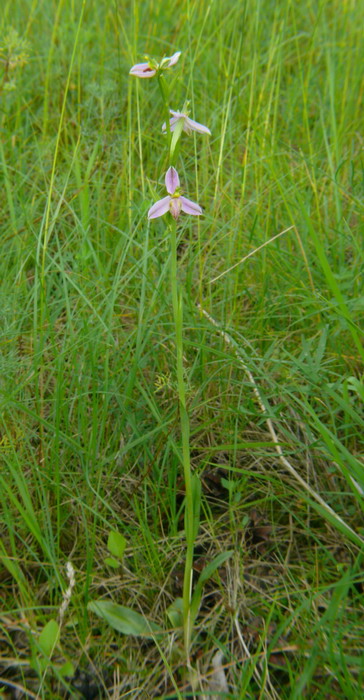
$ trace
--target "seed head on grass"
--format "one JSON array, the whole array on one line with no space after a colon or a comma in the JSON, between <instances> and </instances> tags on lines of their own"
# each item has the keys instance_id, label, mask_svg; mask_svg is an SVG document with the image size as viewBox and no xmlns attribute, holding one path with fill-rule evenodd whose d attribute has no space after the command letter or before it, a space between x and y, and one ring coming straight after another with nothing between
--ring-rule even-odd
<instances>
[{"instance_id":1,"label":"seed head on grass","mask_svg":"<svg viewBox=\"0 0 364 700\"><path fill-rule=\"evenodd\" d=\"M62 623L66 611L70 603L73 589L76 583L75 576L75 571L72 564L69 560L66 564L66 572L69 583L68 588L64 591L63 596L62 603L59 610L59 617L60 623Z\"/></svg>"}]
</instances>

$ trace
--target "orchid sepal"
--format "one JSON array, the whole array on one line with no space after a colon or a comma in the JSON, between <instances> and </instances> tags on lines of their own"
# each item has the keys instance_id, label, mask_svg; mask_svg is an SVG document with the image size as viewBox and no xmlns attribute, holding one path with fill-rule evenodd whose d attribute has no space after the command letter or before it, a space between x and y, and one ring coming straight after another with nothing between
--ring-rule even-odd
<instances>
[{"instance_id":1,"label":"orchid sepal","mask_svg":"<svg viewBox=\"0 0 364 700\"><path fill-rule=\"evenodd\" d=\"M171 195L175 194L176 189L180 187L180 182L178 173L174 167L170 165L170 167L166 173L165 178L165 185L168 193Z\"/></svg>"},{"instance_id":2,"label":"orchid sepal","mask_svg":"<svg viewBox=\"0 0 364 700\"><path fill-rule=\"evenodd\" d=\"M182 211L186 213L187 214L196 216L197 215L202 215L203 213L202 208L196 203L190 200L183 196L180 196L181 206Z\"/></svg>"},{"instance_id":3,"label":"orchid sepal","mask_svg":"<svg viewBox=\"0 0 364 700\"><path fill-rule=\"evenodd\" d=\"M171 196L166 196L160 200L155 203L148 211L148 219L158 218L168 212L170 204Z\"/></svg>"}]
</instances>

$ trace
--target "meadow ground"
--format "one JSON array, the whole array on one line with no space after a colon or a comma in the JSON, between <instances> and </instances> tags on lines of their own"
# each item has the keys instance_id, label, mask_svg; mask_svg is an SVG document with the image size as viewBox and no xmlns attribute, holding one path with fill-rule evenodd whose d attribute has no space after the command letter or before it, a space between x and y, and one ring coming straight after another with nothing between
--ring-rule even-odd
<instances>
[{"instance_id":1,"label":"meadow ground","mask_svg":"<svg viewBox=\"0 0 364 700\"><path fill-rule=\"evenodd\" d=\"M0 441L1 528L0 698L195 698L356 699L363 688L363 397L363 127L363 1L144 0L140 2L61 0L3 0L0 21L1 434ZM192 636L191 670L187 674L178 612L169 606L181 595L185 555L184 492L169 266L170 251L166 219L148 222L147 211L165 193L163 179L167 166L161 101L156 82L129 77L129 68L147 53L160 59L180 49L182 56L170 76L174 110L190 99L191 116L211 128L212 137L184 136L177 165L187 196L203 205L204 217L180 217L178 229L178 272L184 299L184 361L192 468L202 484L200 525L195 545L194 580L217 555L222 563L207 579ZM102 599L123 605L163 628L163 633L140 636L120 633L92 611L92 602ZM66 562L74 569L69 601Z\"/></svg>"}]
</instances>

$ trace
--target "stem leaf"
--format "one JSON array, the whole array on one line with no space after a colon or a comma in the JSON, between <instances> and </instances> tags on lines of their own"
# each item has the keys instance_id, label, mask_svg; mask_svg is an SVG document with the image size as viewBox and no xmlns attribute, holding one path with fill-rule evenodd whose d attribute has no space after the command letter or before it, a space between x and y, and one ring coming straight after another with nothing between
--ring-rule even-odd
<instances>
[{"instance_id":1,"label":"stem leaf","mask_svg":"<svg viewBox=\"0 0 364 700\"><path fill-rule=\"evenodd\" d=\"M52 619L51 618L45 626L40 634L38 641L39 646L46 657L50 658L57 643L59 638L60 631L59 626L56 620Z\"/></svg>"},{"instance_id":2,"label":"stem leaf","mask_svg":"<svg viewBox=\"0 0 364 700\"><path fill-rule=\"evenodd\" d=\"M192 596L191 605L191 615L192 625L195 620L199 610L202 594L203 586L212 576L217 569L228 559L232 556L234 550L229 550L218 555L204 568L199 577Z\"/></svg>"},{"instance_id":3,"label":"stem leaf","mask_svg":"<svg viewBox=\"0 0 364 700\"><path fill-rule=\"evenodd\" d=\"M96 600L88 603L88 610L96 614L106 622L114 629L122 634L148 638L153 638L155 634L162 632L162 628L155 623L148 620L142 615L131 609L108 600Z\"/></svg>"}]
</instances>

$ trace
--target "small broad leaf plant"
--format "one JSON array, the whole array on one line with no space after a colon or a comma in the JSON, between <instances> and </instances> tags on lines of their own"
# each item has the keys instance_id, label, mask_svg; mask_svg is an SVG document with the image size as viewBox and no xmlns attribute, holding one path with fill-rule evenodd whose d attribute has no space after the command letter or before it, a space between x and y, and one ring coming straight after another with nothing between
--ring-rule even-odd
<instances>
[{"instance_id":1,"label":"small broad leaf plant","mask_svg":"<svg viewBox=\"0 0 364 700\"><path fill-rule=\"evenodd\" d=\"M29 45L26 39L22 37L10 26L0 37L0 94L16 90L16 82L15 77L19 69L28 63L29 55Z\"/></svg>"},{"instance_id":2,"label":"small broad leaf plant","mask_svg":"<svg viewBox=\"0 0 364 700\"><path fill-rule=\"evenodd\" d=\"M147 218L151 220L165 216L170 235L171 261L171 290L175 331L177 384L178 388L182 451L181 460L183 467L185 486L185 521L186 553L183 589L183 598L180 605L185 647L188 660L192 629L197 612L196 607L193 603L192 580L194 544L198 532L201 488L199 478L192 473L190 459L189 420L186 403L186 394L183 365L183 324L182 297L178 282L177 271L177 226L182 212L190 216L201 216L203 212L200 205L181 194L179 174L174 166L177 153L177 145L183 132L189 134L193 131L203 135L210 135L210 129L190 118L186 103L180 112L170 108L170 91L166 77L171 69L178 63L181 52L176 52L170 57L165 57L159 62L146 56L146 62L134 65L130 71L130 75L143 79L155 79L158 83L164 108L165 121L161 129L166 135L169 165L165 177L166 195L150 207Z\"/></svg>"}]
</instances>

